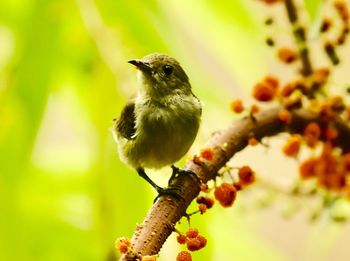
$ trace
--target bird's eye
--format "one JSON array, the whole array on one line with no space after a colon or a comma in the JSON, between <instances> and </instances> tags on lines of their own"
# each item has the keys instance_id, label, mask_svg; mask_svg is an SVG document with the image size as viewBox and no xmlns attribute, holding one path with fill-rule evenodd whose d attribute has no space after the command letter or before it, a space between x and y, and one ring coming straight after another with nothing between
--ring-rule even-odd
<instances>
[{"instance_id":1,"label":"bird's eye","mask_svg":"<svg viewBox=\"0 0 350 261\"><path fill-rule=\"evenodd\" d=\"M163 65L163 71L165 75L169 76L173 71L173 67L169 65L165 65L164 67Z\"/></svg>"}]
</instances>

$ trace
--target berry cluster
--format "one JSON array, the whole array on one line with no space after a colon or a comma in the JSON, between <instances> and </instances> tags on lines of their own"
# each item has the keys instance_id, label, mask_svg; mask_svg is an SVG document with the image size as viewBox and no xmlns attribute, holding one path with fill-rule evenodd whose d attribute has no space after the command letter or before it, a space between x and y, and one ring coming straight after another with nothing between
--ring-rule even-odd
<instances>
[{"instance_id":1,"label":"berry cluster","mask_svg":"<svg viewBox=\"0 0 350 261\"><path fill-rule=\"evenodd\" d=\"M308 147L312 152L312 156L302 161L299 167L300 176L301 180L315 180L318 187L330 191L335 191L350 198L350 155L349 151L345 151L340 147L339 132L335 123L341 121L346 122L350 120L350 107L342 96L333 96L329 94L329 79L332 71L331 67L321 67L317 69L313 69L307 53L307 40L305 34L307 27L298 24L296 18L291 22L296 28L295 33L300 32L305 37L297 38L296 44L300 47L297 51L285 47L277 48L277 58L286 64L294 63L299 60L308 66L307 74L301 69L294 80L282 83L277 77L270 75L266 76L254 86L252 95L258 102L263 103L274 101L281 106L278 118L285 125L287 130L293 119L294 110L302 109L315 116L319 120L307 124L300 134L292 134L281 149L287 157L298 157L302 147ZM344 0L333 0L331 6L336 14L334 18L325 17L320 26L320 33L324 42L325 55L329 58L333 66L337 65L340 61L336 51L336 47L345 43L350 29L350 19L348 5ZM235 99L231 105L231 110L237 113L242 112L243 104ZM261 1L267 4L273 4L284 1ZM271 25L274 19L268 18L264 24ZM329 37L336 35L336 39L330 40ZM297 7L289 5L289 9ZM249 145L255 143L248 140ZM275 41L269 38L270 43Z\"/></svg>"},{"instance_id":2,"label":"berry cluster","mask_svg":"<svg viewBox=\"0 0 350 261\"><path fill-rule=\"evenodd\" d=\"M278 116L278 120L285 125L287 131L293 120L293 115L296 110L303 111L312 114L318 121L308 123L298 134L292 134L281 149L287 157L299 157L301 148L306 147L311 150L312 156L302 160L299 167L301 180L314 180L316 185L324 190L333 191L350 199L350 152L341 148L341 140L339 140L339 130L335 122L350 122L350 105L346 105L346 98L339 96L333 96L329 94L330 78L332 71L332 65L336 66L340 61L336 51L336 47L345 44L350 28L350 15L347 3L343 0L331 0L331 6L336 15L333 19L325 17L320 26L320 33L324 42L324 52L331 62L331 66L314 69L308 54L306 32L308 27L300 24L295 17L289 20L295 28L294 35L298 49L286 47L277 47L277 58L286 65L297 63L302 67L292 80L283 81L274 75L269 74L264 77L253 86L252 95L259 105L253 104L249 108L250 115L254 120L254 114L258 112L261 105L273 102L281 107ZM222 206L227 207L232 205L242 182L239 185L235 184L223 183L215 189L215 196ZM285 2L289 16L298 11L291 1L276 1L260 0L269 5ZM235 99L230 104L231 112L242 113L246 108L241 100ZM252 134L247 143L254 146L259 142ZM266 25L272 25L274 19L270 17L264 21ZM275 46L275 40L270 37L267 41L269 46ZM329 37L336 35L336 39L330 40Z\"/></svg>"},{"instance_id":3,"label":"berry cluster","mask_svg":"<svg viewBox=\"0 0 350 261\"><path fill-rule=\"evenodd\" d=\"M207 243L207 239L203 236L199 234L199 232L197 228L189 228L187 232L183 234L178 231L177 242L182 245L186 245L187 250L191 251L191 252L200 250L201 249L205 247ZM187 251L181 251L178 255L176 260L179 261L188 261L192 260L191 254Z\"/></svg>"},{"instance_id":4,"label":"berry cluster","mask_svg":"<svg viewBox=\"0 0 350 261\"><path fill-rule=\"evenodd\" d=\"M238 177L237 181L233 182L234 183L223 182L219 185L221 186L216 186L214 192L215 199L219 202L221 206L225 207L229 207L232 206L237 196L238 191L242 190L242 189L251 184L255 181L255 172L248 166L244 166L240 168L238 168L237 177ZM232 169L228 168L227 173L231 176L232 180L233 178L231 171Z\"/></svg>"}]
</instances>

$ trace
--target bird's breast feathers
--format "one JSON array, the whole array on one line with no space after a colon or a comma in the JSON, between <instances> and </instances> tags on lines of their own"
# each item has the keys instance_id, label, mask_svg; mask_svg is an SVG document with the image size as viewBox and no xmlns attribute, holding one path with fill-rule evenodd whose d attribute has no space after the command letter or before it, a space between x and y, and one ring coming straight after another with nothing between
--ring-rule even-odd
<instances>
[{"instance_id":1,"label":"bird's breast feathers","mask_svg":"<svg viewBox=\"0 0 350 261\"><path fill-rule=\"evenodd\" d=\"M137 99L135 103L135 134L132 140L127 141L124 145L123 152L128 159L129 164L134 165L139 165L151 168L156 168L173 163L180 159L188 150L192 144L197 134L200 122L201 109L201 105L199 101L196 97L191 95L187 97L175 97L162 104L145 99Z\"/></svg>"}]
</instances>

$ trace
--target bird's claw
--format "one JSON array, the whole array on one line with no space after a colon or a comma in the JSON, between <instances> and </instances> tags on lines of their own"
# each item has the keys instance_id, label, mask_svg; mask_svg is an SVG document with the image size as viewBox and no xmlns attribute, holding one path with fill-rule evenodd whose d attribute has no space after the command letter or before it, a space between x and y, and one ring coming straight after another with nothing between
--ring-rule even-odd
<instances>
[{"instance_id":1,"label":"bird's claw","mask_svg":"<svg viewBox=\"0 0 350 261\"><path fill-rule=\"evenodd\" d=\"M157 197L154 200L154 202L156 202L158 198L164 195L168 195L176 197L176 198L184 200L184 198L181 194L181 190L179 188L173 187L168 187L164 188L160 187L157 187L156 189L158 193Z\"/></svg>"},{"instance_id":2,"label":"bird's claw","mask_svg":"<svg viewBox=\"0 0 350 261\"><path fill-rule=\"evenodd\" d=\"M179 175L187 175L194 179L195 180L199 183L200 183L200 180L196 173L192 172L193 171L181 169L173 165L171 166L172 170L172 174L169 180L169 185L173 179Z\"/></svg>"}]
</instances>

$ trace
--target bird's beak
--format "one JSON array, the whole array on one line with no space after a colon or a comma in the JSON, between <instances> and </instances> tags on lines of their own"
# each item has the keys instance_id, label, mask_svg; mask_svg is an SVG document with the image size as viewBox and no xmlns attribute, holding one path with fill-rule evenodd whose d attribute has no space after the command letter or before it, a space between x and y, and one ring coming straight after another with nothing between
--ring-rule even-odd
<instances>
[{"instance_id":1,"label":"bird's beak","mask_svg":"<svg viewBox=\"0 0 350 261\"><path fill-rule=\"evenodd\" d=\"M133 60L131 60L127 62L135 66L139 69L144 72L146 72L150 73L152 70L152 69L149 65L149 64L140 60L136 59Z\"/></svg>"}]
</instances>

